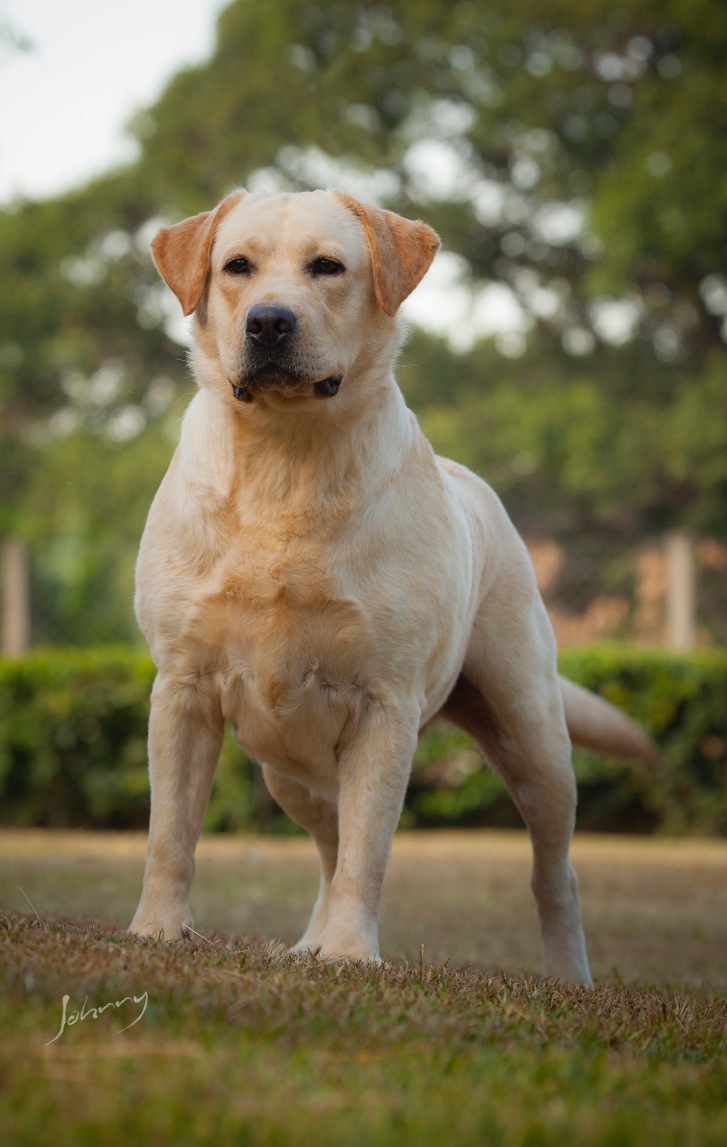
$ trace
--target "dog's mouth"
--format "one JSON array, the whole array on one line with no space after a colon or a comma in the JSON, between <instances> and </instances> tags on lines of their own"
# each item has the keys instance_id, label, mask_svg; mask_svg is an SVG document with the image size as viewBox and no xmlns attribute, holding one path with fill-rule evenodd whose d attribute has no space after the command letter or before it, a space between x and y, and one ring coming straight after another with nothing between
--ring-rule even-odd
<instances>
[{"instance_id":1,"label":"dog's mouth","mask_svg":"<svg viewBox=\"0 0 727 1147\"><path fill-rule=\"evenodd\" d=\"M246 404L252 403L259 394L274 391L285 397L309 397L312 391L314 397L331 398L336 396L342 383L342 376L330 376L318 381L311 380L277 368L266 367L247 378L238 382L230 381L233 395L236 400Z\"/></svg>"},{"instance_id":2,"label":"dog's mouth","mask_svg":"<svg viewBox=\"0 0 727 1147\"><path fill-rule=\"evenodd\" d=\"M317 395L324 398L333 397L337 394L340 388L342 381L342 377L333 376L320 381L314 384L314 390Z\"/></svg>"}]
</instances>

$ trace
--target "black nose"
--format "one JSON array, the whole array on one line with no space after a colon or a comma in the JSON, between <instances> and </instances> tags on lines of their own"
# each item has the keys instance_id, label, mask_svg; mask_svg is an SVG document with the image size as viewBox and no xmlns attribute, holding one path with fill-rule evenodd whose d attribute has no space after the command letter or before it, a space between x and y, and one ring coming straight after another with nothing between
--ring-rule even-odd
<instances>
[{"instance_id":1,"label":"black nose","mask_svg":"<svg viewBox=\"0 0 727 1147\"><path fill-rule=\"evenodd\" d=\"M248 314L246 324L246 337L265 350L279 349L281 344L294 333L298 321L293 311L283 306L267 304L262 304L251 308Z\"/></svg>"}]
</instances>

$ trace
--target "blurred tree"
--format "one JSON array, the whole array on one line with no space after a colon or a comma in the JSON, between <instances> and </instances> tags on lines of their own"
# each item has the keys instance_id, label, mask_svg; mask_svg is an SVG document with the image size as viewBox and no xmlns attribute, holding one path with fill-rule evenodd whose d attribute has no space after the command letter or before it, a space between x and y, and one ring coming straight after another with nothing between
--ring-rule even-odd
<instances>
[{"instance_id":1,"label":"blurred tree","mask_svg":"<svg viewBox=\"0 0 727 1147\"><path fill-rule=\"evenodd\" d=\"M28 52L32 50L34 45L32 39L4 15L0 19L0 57L15 54Z\"/></svg>"},{"instance_id":2,"label":"blurred tree","mask_svg":"<svg viewBox=\"0 0 727 1147\"><path fill-rule=\"evenodd\" d=\"M364 2L360 0L279 0L267 6L236 0L221 14L213 59L176 75L153 107L137 116L131 128L141 147L137 162L49 203L17 203L0 214L0 378L2 530L23 530L25 495L65 434L95 435L98 443L132 441L167 411L176 386L187 385L177 310L152 267L147 245L155 225L210 206L235 183L262 188L340 184L436 226L474 291L493 281L507 286L523 310L523 333L455 356L445 344L418 335L407 353L402 380L434 441L491 478L521 522L534 510L546 526L598 521L633 530L679 525L727 533L727 277L727 89L723 76L727 31L721 0L488 0Z\"/></svg>"},{"instance_id":3,"label":"blurred tree","mask_svg":"<svg viewBox=\"0 0 727 1147\"><path fill-rule=\"evenodd\" d=\"M138 639L131 590L136 553L147 510L159 481L160 468L167 464L173 447L157 424L118 447L88 432L78 431L52 440L43 450L41 464L33 468L23 495L23 532L33 554L33 597L32 636L35 644L62 643L91 645L98 642L133 641Z\"/></svg>"},{"instance_id":4,"label":"blurred tree","mask_svg":"<svg viewBox=\"0 0 727 1147\"><path fill-rule=\"evenodd\" d=\"M503 359L492 342L482 342L466 355L451 355L440 340L414 330L402 358L398 376L410 404L417 410L424 431L441 454L454 456L489 479L523 532L567 533L605 527L628 536L660 532L678 525L724 537L727 494L727 408L724 355L714 354L701 370L687 373L676 364L651 366L645 346L636 342L625 348L604 347L586 358L567 355L553 340L532 338L521 357ZM644 385L651 371L673 395L656 400Z\"/></svg>"},{"instance_id":5,"label":"blurred tree","mask_svg":"<svg viewBox=\"0 0 727 1147\"><path fill-rule=\"evenodd\" d=\"M727 30L722 0L595 0L587 6L566 0L490 0L486 7L467 0L445 5L439 0L402 0L381 4L328 0L308 7L297 0L278 0L263 18L251 0L238 0L220 16L218 49L209 64L181 73L135 127L144 149L136 174L167 213L184 214L216 200L222 189L271 167L270 183L305 186L340 177L341 169L376 169L381 196L405 212L422 210L467 263L473 280L505 281L531 315L572 338L579 326L599 342L609 327L649 339L659 361L702 361L715 349L723 350L727 292L723 277L727 240L727 90L723 77ZM610 314L601 295L617 295L622 308Z\"/></svg>"}]
</instances>

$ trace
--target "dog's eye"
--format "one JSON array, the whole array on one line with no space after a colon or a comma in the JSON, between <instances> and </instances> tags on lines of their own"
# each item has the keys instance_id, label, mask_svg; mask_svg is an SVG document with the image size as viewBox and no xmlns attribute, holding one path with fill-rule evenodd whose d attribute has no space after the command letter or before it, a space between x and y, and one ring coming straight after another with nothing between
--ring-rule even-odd
<instances>
[{"instance_id":1,"label":"dog's eye","mask_svg":"<svg viewBox=\"0 0 727 1147\"><path fill-rule=\"evenodd\" d=\"M320 257L314 260L310 266L311 273L315 276L334 276L344 273L345 267L338 261L330 258Z\"/></svg>"},{"instance_id":2,"label":"dog's eye","mask_svg":"<svg viewBox=\"0 0 727 1147\"><path fill-rule=\"evenodd\" d=\"M247 258L243 257L238 257L229 261L225 266L225 271L234 275L243 275L250 274L252 268Z\"/></svg>"}]
</instances>

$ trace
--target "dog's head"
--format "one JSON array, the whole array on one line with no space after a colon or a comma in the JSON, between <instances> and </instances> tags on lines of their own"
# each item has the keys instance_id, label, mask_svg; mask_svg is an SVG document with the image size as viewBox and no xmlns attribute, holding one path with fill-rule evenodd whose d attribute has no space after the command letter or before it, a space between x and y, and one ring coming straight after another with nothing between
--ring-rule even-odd
<instances>
[{"instance_id":1,"label":"dog's head","mask_svg":"<svg viewBox=\"0 0 727 1147\"><path fill-rule=\"evenodd\" d=\"M194 366L203 385L214 387L244 406L259 400L270 406L292 408L338 395L367 377L388 372L397 341L395 316L400 306L426 272L440 244L435 232L424 223L409 221L393 213L365 205L337 191L264 195L235 191L213 209L158 232L151 247L161 275L178 298L186 315L195 314Z\"/></svg>"}]
</instances>

